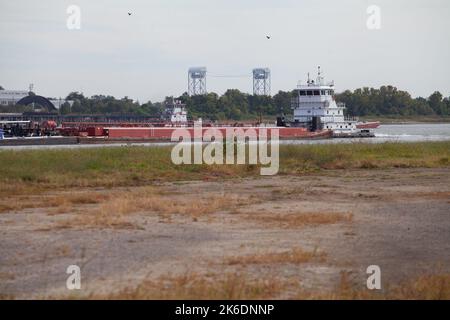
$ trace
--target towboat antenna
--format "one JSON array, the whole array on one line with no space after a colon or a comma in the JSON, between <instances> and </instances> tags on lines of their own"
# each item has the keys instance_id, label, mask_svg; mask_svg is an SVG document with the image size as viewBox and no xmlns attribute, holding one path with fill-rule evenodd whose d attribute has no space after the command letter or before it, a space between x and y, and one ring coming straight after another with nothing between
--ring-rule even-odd
<instances>
[{"instance_id":1,"label":"towboat antenna","mask_svg":"<svg viewBox=\"0 0 450 320\"><path fill-rule=\"evenodd\" d=\"M318 66L318 72L317 83L320 85L324 84L323 83L323 77L321 75L321 68L322 67Z\"/></svg>"}]
</instances>

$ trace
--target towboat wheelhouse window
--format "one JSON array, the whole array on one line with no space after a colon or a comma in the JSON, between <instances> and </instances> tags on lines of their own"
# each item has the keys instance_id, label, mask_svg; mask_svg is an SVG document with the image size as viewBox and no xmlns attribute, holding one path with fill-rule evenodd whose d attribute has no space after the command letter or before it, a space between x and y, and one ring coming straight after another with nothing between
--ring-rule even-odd
<instances>
[{"instance_id":1,"label":"towboat wheelhouse window","mask_svg":"<svg viewBox=\"0 0 450 320\"><path fill-rule=\"evenodd\" d=\"M314 96L319 96L320 94L320 90L314 90Z\"/></svg>"},{"instance_id":2,"label":"towboat wheelhouse window","mask_svg":"<svg viewBox=\"0 0 450 320\"><path fill-rule=\"evenodd\" d=\"M305 96L306 95L306 91L304 90L300 90L299 92L300 96Z\"/></svg>"},{"instance_id":3,"label":"towboat wheelhouse window","mask_svg":"<svg viewBox=\"0 0 450 320\"><path fill-rule=\"evenodd\" d=\"M321 95L326 95L325 90L321 90Z\"/></svg>"},{"instance_id":4,"label":"towboat wheelhouse window","mask_svg":"<svg viewBox=\"0 0 450 320\"><path fill-rule=\"evenodd\" d=\"M313 95L313 91L312 90L308 90L307 93L308 96L312 96Z\"/></svg>"}]
</instances>

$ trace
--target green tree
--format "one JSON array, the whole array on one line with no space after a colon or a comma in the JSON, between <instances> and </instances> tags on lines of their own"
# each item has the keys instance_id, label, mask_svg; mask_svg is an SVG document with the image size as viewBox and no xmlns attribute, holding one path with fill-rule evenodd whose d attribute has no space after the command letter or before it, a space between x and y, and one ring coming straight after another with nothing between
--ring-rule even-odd
<instances>
[{"instance_id":1,"label":"green tree","mask_svg":"<svg viewBox=\"0 0 450 320\"><path fill-rule=\"evenodd\" d=\"M353 91L347 90L335 96L337 101L345 103L347 107L347 114L358 116L375 115L401 115L405 116L416 115L431 115L435 114L444 115L448 115L449 109L447 106L447 102L442 99L442 95L437 91L427 99L421 98L417 98L413 99L408 92L399 90L395 87L391 86L383 86L378 89L370 88L360 88Z\"/></svg>"},{"instance_id":2,"label":"green tree","mask_svg":"<svg viewBox=\"0 0 450 320\"><path fill-rule=\"evenodd\" d=\"M70 104L67 102L66 102L62 104L59 111L61 115L69 114L70 112Z\"/></svg>"},{"instance_id":3,"label":"green tree","mask_svg":"<svg viewBox=\"0 0 450 320\"><path fill-rule=\"evenodd\" d=\"M229 119L241 120L244 115L248 115L249 113L248 95L243 93L236 89L228 89L219 99L219 108L226 116Z\"/></svg>"},{"instance_id":4,"label":"green tree","mask_svg":"<svg viewBox=\"0 0 450 320\"><path fill-rule=\"evenodd\" d=\"M295 90L290 92L280 91L276 94L272 98L276 113L281 115L282 114L288 115L292 113L291 104L291 99L295 97L297 92Z\"/></svg>"},{"instance_id":5,"label":"green tree","mask_svg":"<svg viewBox=\"0 0 450 320\"><path fill-rule=\"evenodd\" d=\"M79 100L75 100L73 104L71 109L72 113L78 114L82 114L89 113L89 110L86 109L85 105L82 104Z\"/></svg>"},{"instance_id":6,"label":"green tree","mask_svg":"<svg viewBox=\"0 0 450 320\"><path fill-rule=\"evenodd\" d=\"M77 100L81 101L86 99L85 98L83 94L79 92L71 92L66 98L66 100L73 100L73 101Z\"/></svg>"},{"instance_id":7,"label":"green tree","mask_svg":"<svg viewBox=\"0 0 450 320\"><path fill-rule=\"evenodd\" d=\"M443 95L440 92L436 91L428 98L429 106L433 109L436 114L441 115L448 115L448 107L446 103L443 99Z\"/></svg>"}]
</instances>

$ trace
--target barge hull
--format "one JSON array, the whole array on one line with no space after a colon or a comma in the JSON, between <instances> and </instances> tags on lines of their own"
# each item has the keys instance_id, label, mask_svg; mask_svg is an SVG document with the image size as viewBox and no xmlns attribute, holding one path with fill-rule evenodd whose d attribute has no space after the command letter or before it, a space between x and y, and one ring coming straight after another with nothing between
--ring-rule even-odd
<instances>
[{"instance_id":1,"label":"barge hull","mask_svg":"<svg viewBox=\"0 0 450 320\"><path fill-rule=\"evenodd\" d=\"M257 136L263 128L267 131L269 138L272 134L272 130L278 130L280 140L281 139L303 139L326 138L331 138L332 132L328 130L324 130L312 132L304 128L299 128L277 127L272 128L248 127L204 127L200 129L203 136L208 131L210 132L215 130L221 133L223 137L226 137L227 130L231 129L235 132L242 130L245 132L248 130L254 130ZM153 139L170 141L174 130L180 129L187 133L192 137L194 137L195 128L190 127L185 128L104 128L105 134L109 139L136 139L134 138L143 139Z\"/></svg>"},{"instance_id":2,"label":"barge hull","mask_svg":"<svg viewBox=\"0 0 450 320\"><path fill-rule=\"evenodd\" d=\"M25 138L4 139L0 141L0 147L3 146L62 145L89 144L109 144L132 143L157 143L170 142L173 131L177 128L105 128L102 136L100 137L97 129L92 136L75 136L53 137ZM321 139L327 139L332 137L332 131L328 130L324 130L313 132L308 131L303 128L263 128L267 130L267 134L270 139L272 129L278 129L280 140ZM218 129L225 138L226 128L202 128L202 134L207 130ZM254 129L257 135L261 128L232 127L236 130L241 129ZM194 138L194 129L190 127L188 128L181 128L187 130Z\"/></svg>"}]
</instances>

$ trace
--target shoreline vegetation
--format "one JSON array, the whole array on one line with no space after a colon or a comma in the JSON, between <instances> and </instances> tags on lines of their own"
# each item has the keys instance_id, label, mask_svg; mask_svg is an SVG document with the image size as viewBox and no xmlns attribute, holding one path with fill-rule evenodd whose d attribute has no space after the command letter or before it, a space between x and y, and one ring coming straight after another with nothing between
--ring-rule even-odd
<instances>
[{"instance_id":1,"label":"shoreline vegetation","mask_svg":"<svg viewBox=\"0 0 450 320\"><path fill-rule=\"evenodd\" d=\"M15 194L24 194L55 189L98 187L108 188L146 185L155 183L194 180L212 180L236 178L259 177L260 165L176 165L171 162L171 146L149 148L137 146L131 147L110 147L86 149L22 150L0 150L0 197ZM433 168L450 166L450 140L441 142L430 142L410 143L390 142L379 144L360 143L320 145L280 145L280 175L292 175L311 174L328 170L404 168Z\"/></svg>"}]
</instances>

